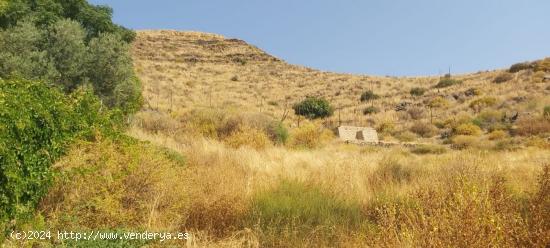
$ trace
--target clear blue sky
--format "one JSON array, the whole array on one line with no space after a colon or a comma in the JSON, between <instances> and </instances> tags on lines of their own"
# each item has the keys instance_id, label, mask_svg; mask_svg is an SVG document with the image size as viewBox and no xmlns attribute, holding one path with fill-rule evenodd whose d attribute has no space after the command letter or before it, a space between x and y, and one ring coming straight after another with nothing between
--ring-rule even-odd
<instances>
[{"instance_id":1,"label":"clear blue sky","mask_svg":"<svg viewBox=\"0 0 550 248\"><path fill-rule=\"evenodd\" d=\"M236 1L220 0L157 0L153 1L117 0L91 0L90 3L109 5L114 9L114 21L132 29L166 29L202 31L221 34L227 37L242 39L290 63L303 65L329 71L379 75L433 75L447 71L449 65L453 73L473 72L506 67L513 63L550 56L550 0L336 0L240 0Z\"/></svg>"}]
</instances>

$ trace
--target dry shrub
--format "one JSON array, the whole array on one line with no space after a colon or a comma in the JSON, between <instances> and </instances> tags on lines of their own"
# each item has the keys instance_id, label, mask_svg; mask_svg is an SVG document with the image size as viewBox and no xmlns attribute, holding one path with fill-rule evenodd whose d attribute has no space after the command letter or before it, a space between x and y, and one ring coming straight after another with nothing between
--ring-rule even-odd
<instances>
[{"instance_id":1,"label":"dry shrub","mask_svg":"<svg viewBox=\"0 0 550 248\"><path fill-rule=\"evenodd\" d=\"M425 114L423 109L418 107L413 107L409 109L408 108L407 112L411 118L411 119L415 120L419 120L425 117Z\"/></svg>"},{"instance_id":2,"label":"dry shrub","mask_svg":"<svg viewBox=\"0 0 550 248\"><path fill-rule=\"evenodd\" d=\"M238 132L243 129L254 129L258 131L262 132L273 142L279 144L285 144L288 137L288 132L286 128L283 124L276 121L271 117L265 114L261 113L252 113L246 112L244 113L240 113L228 116L220 125L217 129L218 135L222 139L229 136L232 136L234 132Z\"/></svg>"},{"instance_id":3,"label":"dry shrub","mask_svg":"<svg viewBox=\"0 0 550 248\"><path fill-rule=\"evenodd\" d=\"M460 125L453 130L453 133L456 135L462 135L479 136L482 132L481 128L478 126L471 123L466 123Z\"/></svg>"},{"instance_id":4,"label":"dry shrub","mask_svg":"<svg viewBox=\"0 0 550 248\"><path fill-rule=\"evenodd\" d=\"M536 147L543 149L550 149L550 141L548 138L544 138L536 136L532 136L527 138L526 139L524 142L525 146Z\"/></svg>"},{"instance_id":5,"label":"dry shrub","mask_svg":"<svg viewBox=\"0 0 550 248\"><path fill-rule=\"evenodd\" d=\"M414 178L414 174L418 171L415 168L407 163L405 163L396 156L387 156L382 158L374 172L371 176L370 181L374 184L371 186L378 187L383 187L389 183L408 183Z\"/></svg>"},{"instance_id":6,"label":"dry shrub","mask_svg":"<svg viewBox=\"0 0 550 248\"><path fill-rule=\"evenodd\" d=\"M188 198L188 207L185 212L179 213L185 216L185 220L181 222L180 230L190 230L203 231L217 239L225 237L231 233L242 229L243 222L246 218L249 207L249 203L247 199L250 188L248 176L249 170L245 167L241 161L242 158L234 153L221 153L206 150L202 143L197 143L189 148L189 166L186 170L185 185L185 193Z\"/></svg>"},{"instance_id":7,"label":"dry shrub","mask_svg":"<svg viewBox=\"0 0 550 248\"><path fill-rule=\"evenodd\" d=\"M172 133L176 131L179 127L179 123L168 115L162 112L154 111L143 111L135 114L133 121L133 125L134 125L142 129L152 133L164 132L165 133Z\"/></svg>"},{"instance_id":8,"label":"dry shrub","mask_svg":"<svg viewBox=\"0 0 550 248\"><path fill-rule=\"evenodd\" d=\"M186 196L181 179L185 174L179 162L174 162L165 156L164 151L147 144L128 139L119 141L102 140L95 143L81 142L74 146L67 156L62 159L56 166L60 174L47 196L43 200L40 207L52 228L69 229L75 229L84 227L94 229L107 229L128 228L158 230L170 230L177 223L181 221L181 212L185 211Z\"/></svg>"},{"instance_id":9,"label":"dry shrub","mask_svg":"<svg viewBox=\"0 0 550 248\"><path fill-rule=\"evenodd\" d=\"M408 131L404 131L395 135L398 140L402 142L411 142L416 140L417 139L417 135L415 133Z\"/></svg>"},{"instance_id":10,"label":"dry shrub","mask_svg":"<svg viewBox=\"0 0 550 248\"><path fill-rule=\"evenodd\" d=\"M514 132L516 134L523 136L530 136L542 134L550 133L550 121L549 119L532 117L530 118L526 118L522 119L517 123L517 127Z\"/></svg>"},{"instance_id":11,"label":"dry shrub","mask_svg":"<svg viewBox=\"0 0 550 248\"><path fill-rule=\"evenodd\" d=\"M488 136L489 140L501 140L508 137L508 133L506 131L500 130L495 130L495 131L490 132Z\"/></svg>"},{"instance_id":12,"label":"dry shrub","mask_svg":"<svg viewBox=\"0 0 550 248\"><path fill-rule=\"evenodd\" d=\"M237 130L232 132L229 136L224 139L224 142L229 146L234 148L238 148L242 146L248 146L257 149L263 149L272 143L270 141L265 133L257 129L244 126L240 126Z\"/></svg>"},{"instance_id":13,"label":"dry shrub","mask_svg":"<svg viewBox=\"0 0 550 248\"><path fill-rule=\"evenodd\" d=\"M225 119L227 114L223 110L209 109L194 109L184 115L181 119L185 126L186 131L194 134L198 134L206 137L213 138L218 138L218 129L221 125Z\"/></svg>"},{"instance_id":14,"label":"dry shrub","mask_svg":"<svg viewBox=\"0 0 550 248\"><path fill-rule=\"evenodd\" d=\"M550 242L548 218L550 217L547 209L550 203L549 191L550 169L546 167L539 180L539 188L538 192L527 197L519 195L509 188L509 175L496 171L487 173L479 169L488 166L479 162L460 161L460 166L450 164L448 175L439 177L404 197L389 196L378 198L368 206L367 211L379 228L376 236L369 238L371 245L397 247L486 247L490 246L507 247L543 247Z\"/></svg>"},{"instance_id":15,"label":"dry shrub","mask_svg":"<svg viewBox=\"0 0 550 248\"><path fill-rule=\"evenodd\" d=\"M510 73L506 72L502 73L494 78L493 82L498 84L506 82L512 80L514 77L514 75Z\"/></svg>"},{"instance_id":16,"label":"dry shrub","mask_svg":"<svg viewBox=\"0 0 550 248\"><path fill-rule=\"evenodd\" d=\"M290 139L289 143L291 147L298 148L308 148L312 149L321 147L334 137L333 133L329 130L324 128L320 125L314 122L307 122L301 126L292 130L291 131Z\"/></svg>"},{"instance_id":17,"label":"dry shrub","mask_svg":"<svg viewBox=\"0 0 550 248\"><path fill-rule=\"evenodd\" d=\"M246 172L241 169L234 159L229 158L225 164L215 164L209 167L193 167L188 170L187 186L186 193L189 198L189 207L184 214L186 218L181 224L180 229L187 230L195 230L204 231L217 238L222 238L233 232L238 230L242 227L249 205L246 195Z\"/></svg>"},{"instance_id":18,"label":"dry shrub","mask_svg":"<svg viewBox=\"0 0 550 248\"><path fill-rule=\"evenodd\" d=\"M437 134L437 130L436 127L429 123L421 122L416 122L410 127L410 131L417 134L422 137L427 138L431 137Z\"/></svg>"}]
</instances>

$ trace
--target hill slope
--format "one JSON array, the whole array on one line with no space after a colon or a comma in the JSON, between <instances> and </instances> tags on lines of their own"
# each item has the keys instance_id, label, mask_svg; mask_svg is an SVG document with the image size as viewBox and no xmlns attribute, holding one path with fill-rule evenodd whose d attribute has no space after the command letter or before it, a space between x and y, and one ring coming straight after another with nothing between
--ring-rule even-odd
<instances>
[{"instance_id":1,"label":"hill slope","mask_svg":"<svg viewBox=\"0 0 550 248\"><path fill-rule=\"evenodd\" d=\"M452 76L463 83L439 89L434 87L440 80L439 76L423 77L389 77L343 74L325 72L286 63L241 40L225 38L219 35L195 32L159 31L139 31L133 49L134 62L139 76L143 80L146 109L159 110L163 112L172 112L177 115L197 107L229 108L266 113L280 119L285 111L291 109L292 105L307 96L323 96L333 104L336 110L335 115L325 121L325 125L333 127L339 124L365 125L378 126L386 122L392 122L404 128L412 122L411 114L407 114L406 110L415 107L421 114L413 118L422 121L429 121L428 103L439 95L448 101L448 107L433 112L434 118L440 120L463 114L471 115L476 113L468 107L473 100L486 96L495 97L497 103L493 108L506 112L520 112L522 116L526 113L539 111L544 105L550 103L548 83L533 83L533 70L524 70L509 75L508 81L499 84L492 82L505 71L499 70ZM361 93L368 89L374 91L381 98L368 104L359 102ZM422 87L428 89L423 96L412 97L409 92L414 87ZM370 104L380 109L379 114L363 115L363 109ZM395 111L399 104L406 106L403 111ZM291 112L288 120L296 119Z\"/></svg>"}]
</instances>

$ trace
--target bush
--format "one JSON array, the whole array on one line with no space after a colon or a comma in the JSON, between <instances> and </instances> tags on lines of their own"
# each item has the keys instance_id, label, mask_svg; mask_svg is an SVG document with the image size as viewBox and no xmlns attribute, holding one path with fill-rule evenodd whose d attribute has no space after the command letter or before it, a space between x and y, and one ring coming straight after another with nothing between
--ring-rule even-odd
<instances>
[{"instance_id":1,"label":"bush","mask_svg":"<svg viewBox=\"0 0 550 248\"><path fill-rule=\"evenodd\" d=\"M415 96L420 96L424 95L424 94L427 90L425 88L419 87L415 87L410 90L410 95Z\"/></svg>"},{"instance_id":2,"label":"bush","mask_svg":"<svg viewBox=\"0 0 550 248\"><path fill-rule=\"evenodd\" d=\"M501 73L501 74L494 78L493 82L498 84L506 82L512 80L514 78L513 74L505 72L506 73Z\"/></svg>"},{"instance_id":3,"label":"bush","mask_svg":"<svg viewBox=\"0 0 550 248\"><path fill-rule=\"evenodd\" d=\"M379 108L372 106L368 106L370 107L366 107L363 111L364 116L365 115L369 115L373 114L378 113L380 112Z\"/></svg>"},{"instance_id":4,"label":"bush","mask_svg":"<svg viewBox=\"0 0 550 248\"><path fill-rule=\"evenodd\" d=\"M266 134L262 131L244 126L240 126L235 132L233 132L224 140L227 145L234 148L238 148L244 146L248 146L257 149L262 149L269 145L270 141Z\"/></svg>"},{"instance_id":5,"label":"bush","mask_svg":"<svg viewBox=\"0 0 550 248\"><path fill-rule=\"evenodd\" d=\"M179 128L179 124L173 119L168 115L162 112L152 111L141 111L135 115L133 120L134 124L138 126L142 129L152 133L157 133L162 132L167 134L171 134L175 132Z\"/></svg>"},{"instance_id":6,"label":"bush","mask_svg":"<svg viewBox=\"0 0 550 248\"><path fill-rule=\"evenodd\" d=\"M332 138L333 134L328 130L314 123L306 123L299 127L292 130L289 142L292 147L299 148L317 148L323 145L327 141Z\"/></svg>"},{"instance_id":7,"label":"bush","mask_svg":"<svg viewBox=\"0 0 550 248\"><path fill-rule=\"evenodd\" d=\"M424 118L425 114L423 109L418 107L412 107L407 110L407 112L412 119L415 120L419 120L423 118Z\"/></svg>"},{"instance_id":8,"label":"bush","mask_svg":"<svg viewBox=\"0 0 550 248\"><path fill-rule=\"evenodd\" d=\"M327 100L323 98L312 97L308 97L301 102L294 105L293 108L296 115L300 115L310 119L322 118L330 116L333 114L333 109L330 104Z\"/></svg>"},{"instance_id":9,"label":"bush","mask_svg":"<svg viewBox=\"0 0 550 248\"><path fill-rule=\"evenodd\" d=\"M489 140L501 140L507 137L508 137L508 133L506 131L500 130L496 130L494 131L490 132L488 136Z\"/></svg>"},{"instance_id":10,"label":"bush","mask_svg":"<svg viewBox=\"0 0 550 248\"><path fill-rule=\"evenodd\" d=\"M289 138L289 132L288 130L282 122L277 122L279 123L273 123L269 128L268 135L270 136L271 140L277 144L286 144Z\"/></svg>"},{"instance_id":11,"label":"bush","mask_svg":"<svg viewBox=\"0 0 550 248\"><path fill-rule=\"evenodd\" d=\"M501 111L491 110L485 110L480 113L472 122L477 125L484 129L492 131L493 130L501 129L505 129L506 127L504 123L502 123L502 122L504 115Z\"/></svg>"},{"instance_id":12,"label":"bush","mask_svg":"<svg viewBox=\"0 0 550 248\"><path fill-rule=\"evenodd\" d=\"M403 131L405 132L400 132L400 133L396 135L396 137L399 141L404 142L411 142L415 140L416 140L417 137L416 134L409 131Z\"/></svg>"},{"instance_id":13,"label":"bush","mask_svg":"<svg viewBox=\"0 0 550 248\"><path fill-rule=\"evenodd\" d=\"M453 130L454 135L465 135L476 136L480 135L482 131L480 127L471 123L466 123L458 126Z\"/></svg>"},{"instance_id":14,"label":"bush","mask_svg":"<svg viewBox=\"0 0 550 248\"><path fill-rule=\"evenodd\" d=\"M471 102L469 106L472 109L476 112L480 112L483 108L494 106L497 102L497 99L494 97L482 97Z\"/></svg>"},{"instance_id":15,"label":"bush","mask_svg":"<svg viewBox=\"0 0 550 248\"><path fill-rule=\"evenodd\" d=\"M361 94L360 99L361 102L370 101L375 100L380 98L380 96L376 94L372 91L371 90L367 90Z\"/></svg>"},{"instance_id":16,"label":"bush","mask_svg":"<svg viewBox=\"0 0 550 248\"><path fill-rule=\"evenodd\" d=\"M449 87L453 85L460 84L462 83L462 81L453 79L448 77L443 77L445 78L441 78L439 82L435 86L435 88L442 88Z\"/></svg>"},{"instance_id":17,"label":"bush","mask_svg":"<svg viewBox=\"0 0 550 248\"><path fill-rule=\"evenodd\" d=\"M51 164L59 158L64 152L66 147L73 139L94 134L94 129L109 128L108 117L98 112L101 106L91 93L83 91L78 91L69 99L60 92L41 83L21 80L0 80L0 165L0 214L0 221L5 224L9 220L21 218L32 212L37 203L46 192L52 180Z\"/></svg>"},{"instance_id":18,"label":"bush","mask_svg":"<svg viewBox=\"0 0 550 248\"><path fill-rule=\"evenodd\" d=\"M409 130L414 133L417 134L422 137L427 138L433 137L436 134L437 130L432 124L421 122L415 122L410 128Z\"/></svg>"},{"instance_id":19,"label":"bush","mask_svg":"<svg viewBox=\"0 0 550 248\"><path fill-rule=\"evenodd\" d=\"M531 69L532 67L530 63L516 63L509 68L508 72L513 73L515 73L524 70Z\"/></svg>"}]
</instances>

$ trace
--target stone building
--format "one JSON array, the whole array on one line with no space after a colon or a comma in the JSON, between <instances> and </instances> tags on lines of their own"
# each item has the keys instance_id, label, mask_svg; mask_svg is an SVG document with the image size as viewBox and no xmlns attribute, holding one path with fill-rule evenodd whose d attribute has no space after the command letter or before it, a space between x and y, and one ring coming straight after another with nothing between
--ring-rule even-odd
<instances>
[{"instance_id":1,"label":"stone building","mask_svg":"<svg viewBox=\"0 0 550 248\"><path fill-rule=\"evenodd\" d=\"M377 133L375 129L367 127L344 126L339 126L338 129L338 135L340 139L346 142L355 143L378 143L379 141Z\"/></svg>"}]
</instances>

